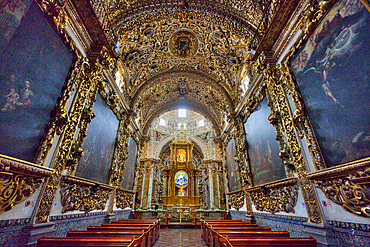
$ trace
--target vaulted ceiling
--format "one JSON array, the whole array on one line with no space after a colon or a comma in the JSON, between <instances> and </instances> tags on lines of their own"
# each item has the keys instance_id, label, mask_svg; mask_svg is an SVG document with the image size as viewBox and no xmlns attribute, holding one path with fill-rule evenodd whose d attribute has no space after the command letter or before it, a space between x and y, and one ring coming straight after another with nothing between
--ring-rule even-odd
<instances>
[{"instance_id":1,"label":"vaulted ceiling","mask_svg":"<svg viewBox=\"0 0 370 247\"><path fill-rule=\"evenodd\" d=\"M110 43L119 60L123 78L123 82L120 88L131 109L141 118L141 128L145 131L154 119L161 114L178 106L191 108L201 113L211 121L219 134L222 129L226 117L235 111L240 99L240 73L244 65L253 57L253 53L261 43L275 13L283 0L213 0L209 1L199 0L160 0L91 0L91 4Z\"/></svg>"}]
</instances>

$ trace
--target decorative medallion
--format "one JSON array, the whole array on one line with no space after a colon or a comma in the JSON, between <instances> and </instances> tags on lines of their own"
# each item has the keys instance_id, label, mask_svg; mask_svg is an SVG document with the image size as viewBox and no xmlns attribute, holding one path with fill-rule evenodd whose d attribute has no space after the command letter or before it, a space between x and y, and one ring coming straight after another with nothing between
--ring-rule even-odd
<instances>
[{"instance_id":1,"label":"decorative medallion","mask_svg":"<svg viewBox=\"0 0 370 247\"><path fill-rule=\"evenodd\" d=\"M198 47L198 42L196 37L195 34L189 31L185 30L182 30L175 32L170 39L170 50L172 54L173 55L179 58L188 58L193 56L196 54Z\"/></svg>"}]
</instances>

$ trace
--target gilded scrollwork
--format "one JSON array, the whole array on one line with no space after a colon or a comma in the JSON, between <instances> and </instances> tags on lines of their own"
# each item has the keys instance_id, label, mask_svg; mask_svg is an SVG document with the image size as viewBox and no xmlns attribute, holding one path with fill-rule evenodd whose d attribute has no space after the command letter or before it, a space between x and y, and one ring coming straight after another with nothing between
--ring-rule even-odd
<instances>
[{"instance_id":1,"label":"gilded scrollwork","mask_svg":"<svg viewBox=\"0 0 370 247\"><path fill-rule=\"evenodd\" d=\"M227 194L228 196L228 200L230 205L237 210L238 210L243 207L245 199L245 195L243 191L242 190L233 192Z\"/></svg>"},{"instance_id":2,"label":"gilded scrollwork","mask_svg":"<svg viewBox=\"0 0 370 247\"><path fill-rule=\"evenodd\" d=\"M60 189L61 199L61 203L63 207L62 214L70 211L83 211L87 213L93 210L104 210L106 206L110 194L114 187L109 186L101 184L98 184L93 181L87 180L81 178L65 175L62 179Z\"/></svg>"},{"instance_id":3,"label":"gilded scrollwork","mask_svg":"<svg viewBox=\"0 0 370 247\"><path fill-rule=\"evenodd\" d=\"M281 212L294 213L294 207L296 206L298 195L298 186L296 178L289 178L283 180L259 186L246 189L246 191L249 195L254 205L258 211L265 211L271 213Z\"/></svg>"},{"instance_id":4,"label":"gilded scrollwork","mask_svg":"<svg viewBox=\"0 0 370 247\"><path fill-rule=\"evenodd\" d=\"M16 205L20 203L32 195L45 181L45 179L51 176L54 170L47 168L30 163L22 161L2 155L0 155L0 211L7 211L11 209Z\"/></svg>"},{"instance_id":5,"label":"gilded scrollwork","mask_svg":"<svg viewBox=\"0 0 370 247\"><path fill-rule=\"evenodd\" d=\"M308 174L308 178L315 181L317 187L321 189L327 198L339 205L346 210L356 215L366 217L370 217L370 160L368 159L355 164L346 164L336 167Z\"/></svg>"},{"instance_id":6,"label":"gilded scrollwork","mask_svg":"<svg viewBox=\"0 0 370 247\"><path fill-rule=\"evenodd\" d=\"M311 181L307 177L307 167L303 156L303 152L300 146L299 140L299 136L296 130L293 118L288 105L283 85L284 77L279 65L269 64L264 74L264 79L275 101L281 116L282 124L285 130L286 137L289 144L289 147L293 163L298 176L310 221L316 223L321 223L322 219L317 200Z\"/></svg>"},{"instance_id":7,"label":"gilded scrollwork","mask_svg":"<svg viewBox=\"0 0 370 247\"><path fill-rule=\"evenodd\" d=\"M134 194L133 192L124 190L122 189L118 189L116 192L116 198L115 196L116 201L116 205L118 209L119 208L123 209L131 206L133 202L133 198Z\"/></svg>"}]
</instances>

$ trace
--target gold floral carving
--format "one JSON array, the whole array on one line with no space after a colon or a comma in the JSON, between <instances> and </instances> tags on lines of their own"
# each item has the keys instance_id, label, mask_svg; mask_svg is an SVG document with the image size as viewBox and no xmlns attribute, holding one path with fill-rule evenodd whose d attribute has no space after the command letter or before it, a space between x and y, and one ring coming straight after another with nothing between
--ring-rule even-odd
<instances>
[{"instance_id":1,"label":"gold floral carving","mask_svg":"<svg viewBox=\"0 0 370 247\"><path fill-rule=\"evenodd\" d=\"M315 181L317 187L321 189L327 198L338 204L346 210L356 215L366 217L370 217L370 158L353 164L347 164L315 172L309 174L308 178Z\"/></svg>"},{"instance_id":2,"label":"gold floral carving","mask_svg":"<svg viewBox=\"0 0 370 247\"><path fill-rule=\"evenodd\" d=\"M119 186L122 182L122 175L125 168L125 161L128 157L127 148L128 150L128 142L130 135L130 133L128 129L128 121L126 120L121 120L115 144L115 148L113 162L111 167L110 176L110 184L115 186Z\"/></svg>"},{"instance_id":3,"label":"gold floral carving","mask_svg":"<svg viewBox=\"0 0 370 247\"><path fill-rule=\"evenodd\" d=\"M259 186L246 189L246 192L249 193L251 199L253 203L258 211L265 211L271 213L281 212L294 213L294 207L296 206L298 195L298 187L296 178L289 178L283 180Z\"/></svg>"},{"instance_id":4,"label":"gold floral carving","mask_svg":"<svg viewBox=\"0 0 370 247\"><path fill-rule=\"evenodd\" d=\"M93 181L67 175L62 178L60 189L61 197L61 203L63 207L62 214L70 211L83 211L87 213L93 210L104 210L106 206L110 194L114 187L96 183Z\"/></svg>"},{"instance_id":5,"label":"gold floral carving","mask_svg":"<svg viewBox=\"0 0 370 247\"><path fill-rule=\"evenodd\" d=\"M243 207L245 199L244 194L245 193L241 190L233 192L227 194L228 196L228 200L231 206L237 210L237 211L241 208Z\"/></svg>"},{"instance_id":6,"label":"gold floral carving","mask_svg":"<svg viewBox=\"0 0 370 247\"><path fill-rule=\"evenodd\" d=\"M20 203L29 197L44 183L46 178L50 177L54 170L40 166L27 162L22 161L2 155L0 155L0 211L7 211L11 209L16 205Z\"/></svg>"},{"instance_id":7,"label":"gold floral carving","mask_svg":"<svg viewBox=\"0 0 370 247\"><path fill-rule=\"evenodd\" d=\"M288 105L283 85L285 78L279 66L277 65L269 64L264 74L264 79L275 101L281 116L282 123L284 127L287 140L288 141L293 163L299 179L309 218L310 221L316 223L321 223L322 219L317 200L311 181L307 177L307 167L303 156L303 152L300 146L299 140L299 136L296 130L293 118Z\"/></svg>"},{"instance_id":8,"label":"gold floral carving","mask_svg":"<svg viewBox=\"0 0 370 247\"><path fill-rule=\"evenodd\" d=\"M246 161L248 160L247 153L247 142L246 137L244 133L244 129L242 119L239 117L235 117L234 120L234 131L233 133L235 141L235 148L236 152L235 161L237 162L238 166L239 182L242 189L246 188L252 185L252 175L249 166L246 165Z\"/></svg>"},{"instance_id":9,"label":"gold floral carving","mask_svg":"<svg viewBox=\"0 0 370 247\"><path fill-rule=\"evenodd\" d=\"M121 189L117 189L116 191L116 195L115 200L116 198L116 204L117 208L119 208L123 209L132 205L133 201L134 192L129 191Z\"/></svg>"}]
</instances>

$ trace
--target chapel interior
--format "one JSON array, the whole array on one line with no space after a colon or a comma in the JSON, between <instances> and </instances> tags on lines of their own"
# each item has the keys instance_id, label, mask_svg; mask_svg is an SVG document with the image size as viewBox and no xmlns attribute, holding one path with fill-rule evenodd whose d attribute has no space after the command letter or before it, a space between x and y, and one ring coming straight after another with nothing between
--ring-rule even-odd
<instances>
[{"instance_id":1,"label":"chapel interior","mask_svg":"<svg viewBox=\"0 0 370 247\"><path fill-rule=\"evenodd\" d=\"M268 227L273 231L287 231L291 238L314 238L318 246L370 246L370 0L45 0L0 0L0 246L51 246L37 243L40 238L70 236L70 231L86 231L90 227L116 223L120 220L150 222L145 246L234 246L231 238L205 236L204 229L217 220ZM188 232L190 240L169 243L181 237L181 229Z\"/></svg>"}]
</instances>

